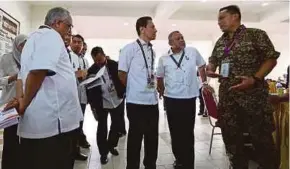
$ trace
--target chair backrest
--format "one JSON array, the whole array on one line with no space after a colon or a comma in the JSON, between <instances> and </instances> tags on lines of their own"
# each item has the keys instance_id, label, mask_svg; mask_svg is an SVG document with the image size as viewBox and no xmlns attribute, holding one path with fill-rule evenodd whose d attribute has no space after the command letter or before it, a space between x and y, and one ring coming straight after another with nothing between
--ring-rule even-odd
<instances>
[{"instance_id":1,"label":"chair backrest","mask_svg":"<svg viewBox=\"0 0 290 169\"><path fill-rule=\"evenodd\" d=\"M210 94L206 94L209 92L205 92L205 91L206 90L202 89L202 94L204 102L205 105L208 112L208 115L213 118L216 119L217 119L218 114L217 109L217 101L214 93L212 92L210 92Z\"/></svg>"}]
</instances>

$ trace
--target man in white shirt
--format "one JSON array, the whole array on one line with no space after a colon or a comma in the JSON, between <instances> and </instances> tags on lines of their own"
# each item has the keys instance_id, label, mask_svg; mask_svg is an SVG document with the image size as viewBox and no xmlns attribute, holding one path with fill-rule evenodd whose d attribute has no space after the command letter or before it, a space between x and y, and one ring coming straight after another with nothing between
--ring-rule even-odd
<instances>
[{"instance_id":1,"label":"man in white shirt","mask_svg":"<svg viewBox=\"0 0 290 169\"><path fill-rule=\"evenodd\" d=\"M127 147L127 169L139 169L140 165L140 153L142 141L144 135L144 142L145 154L143 163L146 169L156 169L156 163L158 151L158 124L159 118L158 99L156 87L156 80L154 70L155 53L152 48L150 41L155 39L157 31L151 17L142 17L137 20L136 28L139 38L135 41L125 46L120 52L119 65L119 77L124 85L126 86L126 92L127 114L129 121L129 129Z\"/></svg>"},{"instance_id":2,"label":"man in white shirt","mask_svg":"<svg viewBox=\"0 0 290 169\"><path fill-rule=\"evenodd\" d=\"M65 36L72 27L72 19L69 12L65 9L58 7L49 10L45 18L44 26L32 33L28 39L22 53L21 60L21 70L18 78L22 80L23 88L23 97L19 99L18 112L21 116L19 123L18 132L22 149L22 162L23 168L36 169L73 169L73 165L74 161L72 152L73 148L72 140L73 140L74 131L79 127L79 123L82 119L81 109L78 98L76 80L64 43Z\"/></svg>"},{"instance_id":3,"label":"man in white shirt","mask_svg":"<svg viewBox=\"0 0 290 169\"><path fill-rule=\"evenodd\" d=\"M199 95L199 85L197 81L197 67L204 84L206 83L205 68L205 61L199 53L198 50L192 47L186 47L186 45L182 34L178 31L171 32L168 38L171 48L168 53L162 56L159 60L157 71L158 85L158 89L161 96L164 96L168 122L171 136L172 150L176 160L174 166L176 169L194 169L194 132L193 134L195 117L195 103L196 99Z\"/></svg>"},{"instance_id":4,"label":"man in white shirt","mask_svg":"<svg viewBox=\"0 0 290 169\"><path fill-rule=\"evenodd\" d=\"M73 60L73 64L75 67L76 74L77 76L78 84L84 80L86 76L88 65L82 56L82 51L84 42L84 38L80 35L78 34L72 36L72 40L70 44L72 60ZM78 145L76 154L75 158L76 160L80 160L82 161L87 160L87 156L81 153L80 151L80 147L87 148L91 147L90 146L90 145L87 141L86 137L83 131L83 121L81 121L80 124L78 139ZM83 115L84 115L87 102L87 99L86 90L84 86L78 86L78 94L82 110ZM77 72L82 72L81 77L80 75L79 77Z\"/></svg>"}]
</instances>

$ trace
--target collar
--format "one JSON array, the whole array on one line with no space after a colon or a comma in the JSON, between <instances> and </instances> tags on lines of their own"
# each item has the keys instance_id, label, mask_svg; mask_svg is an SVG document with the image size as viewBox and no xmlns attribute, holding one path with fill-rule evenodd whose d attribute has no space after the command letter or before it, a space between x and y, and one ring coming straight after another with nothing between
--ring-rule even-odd
<instances>
[{"instance_id":1,"label":"collar","mask_svg":"<svg viewBox=\"0 0 290 169\"><path fill-rule=\"evenodd\" d=\"M38 28L40 29L47 28L48 29L52 29L50 26L46 25L42 25Z\"/></svg>"},{"instance_id":2,"label":"collar","mask_svg":"<svg viewBox=\"0 0 290 169\"><path fill-rule=\"evenodd\" d=\"M152 47L152 45L149 41L149 43L146 43L143 39L139 38L137 39L141 42L142 46L147 46Z\"/></svg>"},{"instance_id":3,"label":"collar","mask_svg":"<svg viewBox=\"0 0 290 169\"><path fill-rule=\"evenodd\" d=\"M185 48L179 52L174 54L172 50L172 48L170 48L168 52L169 57L171 55L177 55L182 54L182 51L185 51Z\"/></svg>"},{"instance_id":4,"label":"collar","mask_svg":"<svg viewBox=\"0 0 290 169\"><path fill-rule=\"evenodd\" d=\"M245 29L247 28L242 24L243 25L240 25L234 33L233 37L235 37L239 34L241 34L239 33ZM225 39L229 39L228 33L225 33L221 36Z\"/></svg>"}]
</instances>

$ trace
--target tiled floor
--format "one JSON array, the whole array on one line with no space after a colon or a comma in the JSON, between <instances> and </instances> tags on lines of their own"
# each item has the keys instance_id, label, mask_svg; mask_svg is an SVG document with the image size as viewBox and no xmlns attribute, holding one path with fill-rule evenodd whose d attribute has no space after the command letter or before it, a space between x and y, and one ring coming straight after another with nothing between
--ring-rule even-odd
<instances>
[{"instance_id":1,"label":"tiled floor","mask_svg":"<svg viewBox=\"0 0 290 169\"><path fill-rule=\"evenodd\" d=\"M196 117L195 134L195 158L196 156L195 163L196 169L229 169L229 164L225 155L224 146L220 135L215 136L213 144L212 154L208 155L211 130L208 119L203 117L198 116ZM118 148L120 153L120 155L116 157L109 156L109 163L106 165L101 165L99 160L99 156L98 149L96 143L96 136L97 122L95 121L90 109L88 105L85 118L84 129L89 141L92 144L91 149L82 149L83 153L88 154L89 158L87 162L82 162L76 161L75 165L75 169L125 169L126 163L126 136L120 139ZM158 169L173 169L172 163L174 162L174 158L171 151L170 142L170 138L166 116L163 110L162 104L160 104L159 141L159 154L157 162ZM2 150L2 133L0 130L0 150ZM126 121L127 127L128 129L128 121ZM141 152L142 157L143 159L143 152ZM143 169L145 168L142 165L141 167ZM0 158L2 153L0 151ZM255 169L253 166L251 169Z\"/></svg>"},{"instance_id":2,"label":"tiled floor","mask_svg":"<svg viewBox=\"0 0 290 169\"><path fill-rule=\"evenodd\" d=\"M220 135L214 136L213 146L211 155L209 155L209 144L211 131L211 127L209 124L208 118L198 116L196 117L195 134L195 158L196 156L195 163L196 169L229 169L229 163L225 154L223 142ZM92 144L90 157L88 163L88 169L125 169L126 163L126 136L120 139L118 148L120 153L120 155L116 157L109 155L109 163L106 165L101 165L99 160L100 156L99 155L98 150L95 139L97 124L94 119L89 108L86 113L85 120L84 129L90 143ZM170 138L166 116L163 110L162 104L160 104L160 111L159 134L159 155L157 161L158 169L173 169L172 163L174 162L174 158L171 149L170 142ZM85 165L77 163L76 165L76 169L84 169ZM143 152L141 152L141 163L143 158ZM250 169L256 169L255 165ZM128 121L126 121L127 127L128 129ZM218 128L215 132L219 132ZM142 169L145 167L141 166Z\"/></svg>"}]
</instances>

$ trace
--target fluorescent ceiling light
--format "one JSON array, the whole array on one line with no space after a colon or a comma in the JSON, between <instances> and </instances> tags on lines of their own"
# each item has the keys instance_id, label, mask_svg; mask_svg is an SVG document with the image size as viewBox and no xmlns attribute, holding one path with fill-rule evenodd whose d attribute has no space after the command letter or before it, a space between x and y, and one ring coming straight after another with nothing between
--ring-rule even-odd
<instances>
[{"instance_id":1,"label":"fluorescent ceiling light","mask_svg":"<svg viewBox=\"0 0 290 169\"><path fill-rule=\"evenodd\" d=\"M266 2L261 4L263 5L261 6L266 6L270 4Z\"/></svg>"},{"instance_id":2,"label":"fluorescent ceiling light","mask_svg":"<svg viewBox=\"0 0 290 169\"><path fill-rule=\"evenodd\" d=\"M129 23L125 22L124 25L125 26L129 25Z\"/></svg>"},{"instance_id":3,"label":"fluorescent ceiling light","mask_svg":"<svg viewBox=\"0 0 290 169\"><path fill-rule=\"evenodd\" d=\"M178 26L176 24L172 24L173 27Z\"/></svg>"}]
</instances>

